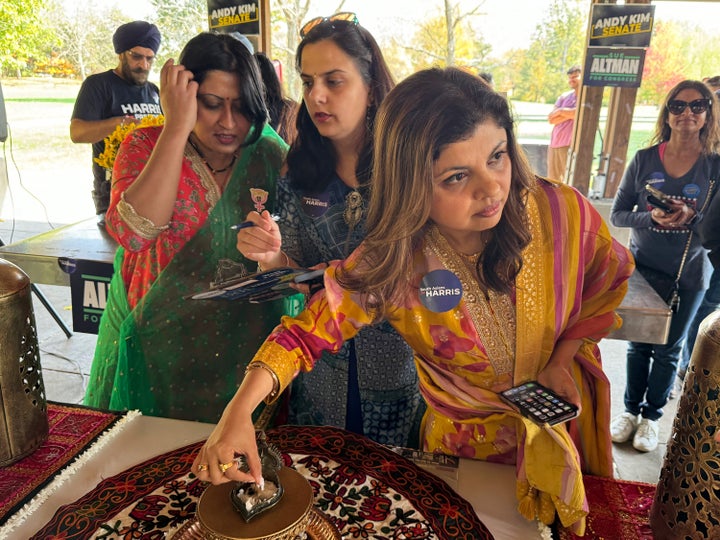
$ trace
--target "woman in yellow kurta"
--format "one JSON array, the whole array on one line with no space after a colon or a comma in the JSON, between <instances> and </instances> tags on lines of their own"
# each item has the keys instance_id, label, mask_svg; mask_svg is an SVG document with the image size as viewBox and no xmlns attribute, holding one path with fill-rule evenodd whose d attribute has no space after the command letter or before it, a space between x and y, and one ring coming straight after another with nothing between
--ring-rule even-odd
<instances>
[{"instance_id":1,"label":"woman in yellow kurta","mask_svg":"<svg viewBox=\"0 0 720 540\"><path fill-rule=\"evenodd\" d=\"M581 472L611 476L612 464L609 425L610 394L596 342L621 324L614 311L624 296L633 264L628 251L612 239L604 222L587 200L573 188L535 177L517 144L507 101L477 78L455 68L422 70L399 84L379 109L375 146L374 183L369 209L367 239L345 263L332 264L325 275L325 290L317 294L297 318L285 318L256 355L239 390L192 466L201 478L213 481L260 479L250 413L264 399L272 400L300 369L309 370L323 350L335 350L364 326L387 318L414 350L422 393L428 404L422 432L424 450L517 465L519 510L525 517L551 523L558 514L562 524L582 533L587 507ZM528 380L537 380L582 408L578 418L555 427L534 425L500 400L497 393ZM247 454L251 475L225 466L237 454Z\"/></svg>"}]
</instances>

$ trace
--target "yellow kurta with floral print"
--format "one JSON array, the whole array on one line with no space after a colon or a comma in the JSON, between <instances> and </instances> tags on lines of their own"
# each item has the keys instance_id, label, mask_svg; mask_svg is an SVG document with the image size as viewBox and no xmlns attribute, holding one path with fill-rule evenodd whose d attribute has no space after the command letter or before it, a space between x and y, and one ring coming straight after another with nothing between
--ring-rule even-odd
<instances>
[{"instance_id":1,"label":"yellow kurta with floral print","mask_svg":"<svg viewBox=\"0 0 720 540\"><path fill-rule=\"evenodd\" d=\"M629 251L612 239L604 222L589 202L573 188L540 180L527 201L532 241L523 253L523 265L511 296L491 295L488 302L462 261L431 225L415 255L414 282L418 287L423 276L436 269L450 270L460 278L463 298L456 307L436 313L425 307L417 294L410 294L391 312L390 322L414 350L422 393L428 404L422 433L425 450L517 465L519 507L524 516L551 522L557 510L563 524L582 532L587 508L581 474L612 475L611 443L609 435L610 385L603 371L596 342L621 324L614 311L624 297L633 264ZM254 358L267 364L275 371L284 388L299 369L310 370L322 350L333 350L371 321L355 295L341 288L335 280L336 266L326 271L324 292L318 293L298 318L285 318ZM499 399L498 392L536 377L548 361L558 340L583 340L572 369L583 401L579 418L552 428L542 428L523 418Z\"/></svg>"}]
</instances>

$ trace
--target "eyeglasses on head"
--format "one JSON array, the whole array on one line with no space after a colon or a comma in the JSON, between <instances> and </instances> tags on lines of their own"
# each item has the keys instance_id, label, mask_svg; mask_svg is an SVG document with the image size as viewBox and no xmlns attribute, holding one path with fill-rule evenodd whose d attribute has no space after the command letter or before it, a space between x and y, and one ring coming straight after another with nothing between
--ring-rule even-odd
<instances>
[{"instance_id":1,"label":"eyeglasses on head","mask_svg":"<svg viewBox=\"0 0 720 540\"><path fill-rule=\"evenodd\" d=\"M354 12L339 12L327 17L316 17L310 20L303 25L300 30L300 37L305 38L307 34L315 28L322 24L346 23L354 25L360 24L356 15Z\"/></svg>"}]
</instances>

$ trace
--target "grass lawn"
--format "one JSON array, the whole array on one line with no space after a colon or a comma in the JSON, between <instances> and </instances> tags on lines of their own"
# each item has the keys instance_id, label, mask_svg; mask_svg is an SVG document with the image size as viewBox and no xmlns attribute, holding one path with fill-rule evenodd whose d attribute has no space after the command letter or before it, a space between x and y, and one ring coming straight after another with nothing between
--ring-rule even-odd
<instances>
[{"instance_id":1,"label":"grass lawn","mask_svg":"<svg viewBox=\"0 0 720 540\"><path fill-rule=\"evenodd\" d=\"M92 216L94 212L90 194L92 184L90 144L72 144L69 138L69 123L80 82L60 79L7 79L1 81L6 108L10 137L3 145L0 159L4 159L7 166L9 191L5 193L0 189L0 218L6 220L13 218L58 223L70 223ZM547 122L547 115L553 105L531 103L511 102L518 121L518 138L547 144L550 137L551 126ZM657 114L656 108L637 107L629 144L628 159L649 140ZM601 146L601 137L595 136L594 155L598 156ZM604 110L599 127L604 130ZM598 166L596 157L592 170ZM0 183L4 180L2 175L0 170Z\"/></svg>"},{"instance_id":2,"label":"grass lawn","mask_svg":"<svg viewBox=\"0 0 720 540\"><path fill-rule=\"evenodd\" d=\"M0 182L4 182L7 171L7 180L5 193L0 188L0 218L5 221L18 220L49 222L54 226L75 222L95 215L91 197L92 181L90 144L72 144L69 135L69 125L75 98L80 86L78 81L47 79L7 79L2 81L9 135L7 141L1 144L0 159L4 159L4 165L0 171Z\"/></svg>"}]
</instances>

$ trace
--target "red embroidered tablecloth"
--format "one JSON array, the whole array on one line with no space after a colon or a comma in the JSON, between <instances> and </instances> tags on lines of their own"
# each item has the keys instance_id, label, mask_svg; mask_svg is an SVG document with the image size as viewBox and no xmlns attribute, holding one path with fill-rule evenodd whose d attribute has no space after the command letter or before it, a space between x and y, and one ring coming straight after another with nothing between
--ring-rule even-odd
<instances>
[{"instance_id":1,"label":"red embroidered tablecloth","mask_svg":"<svg viewBox=\"0 0 720 540\"><path fill-rule=\"evenodd\" d=\"M653 535L649 525L649 514L655 491L656 485L629 481L624 481L585 475L584 480L590 511L588 517L585 537L579 537L564 528L555 535L560 540L595 540L599 539L618 540L653 540Z\"/></svg>"},{"instance_id":2,"label":"red embroidered tablecloth","mask_svg":"<svg viewBox=\"0 0 720 540\"><path fill-rule=\"evenodd\" d=\"M81 454L93 444L102 433L109 429L124 415L82 407L49 402L47 407L48 411L49 432L47 440L33 453L10 465L0 469L0 525L50 483L59 471L69 465Z\"/></svg>"},{"instance_id":3,"label":"red embroidered tablecloth","mask_svg":"<svg viewBox=\"0 0 720 540\"><path fill-rule=\"evenodd\" d=\"M282 451L285 464L294 468L308 479L313 489L315 504L346 538L397 539L453 539L483 540L493 538L468 502L455 493L445 482L382 446L357 435L336 428L285 426L267 431L268 440ZM102 482L91 492L72 504L62 507L34 538L87 538L94 535L107 540L124 538L161 539L166 533L194 516L198 499L207 485L189 473L190 466L202 443L195 443L144 462Z\"/></svg>"}]
</instances>

